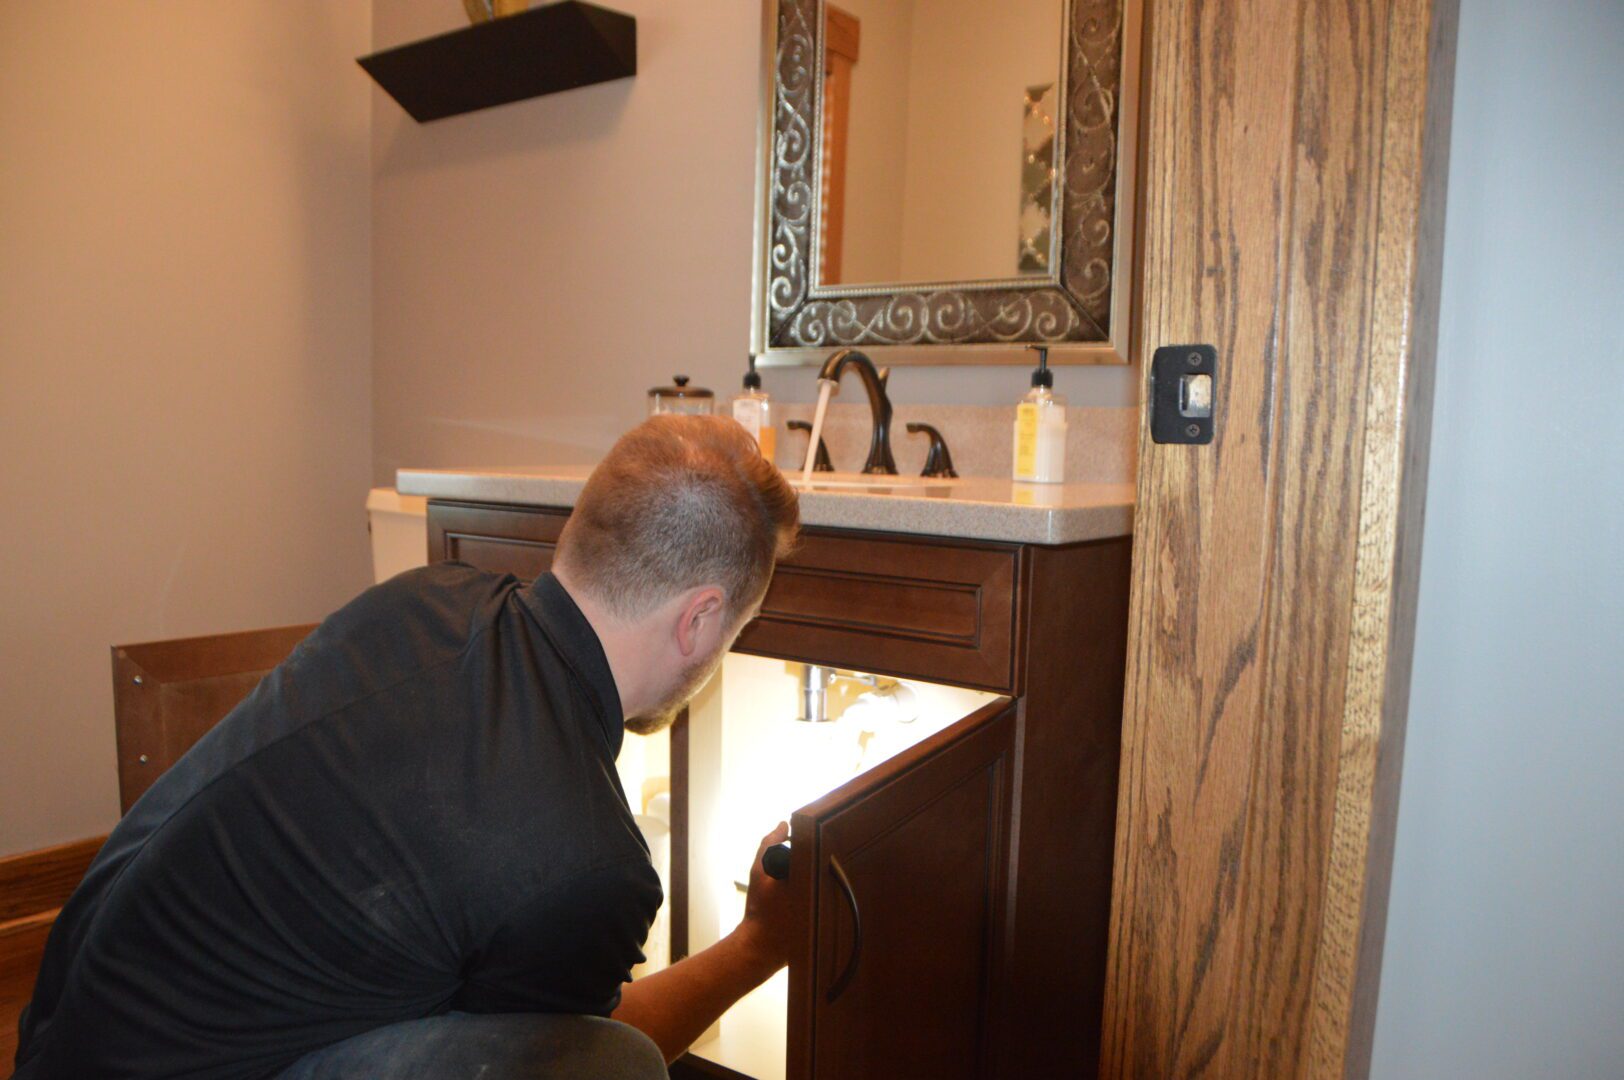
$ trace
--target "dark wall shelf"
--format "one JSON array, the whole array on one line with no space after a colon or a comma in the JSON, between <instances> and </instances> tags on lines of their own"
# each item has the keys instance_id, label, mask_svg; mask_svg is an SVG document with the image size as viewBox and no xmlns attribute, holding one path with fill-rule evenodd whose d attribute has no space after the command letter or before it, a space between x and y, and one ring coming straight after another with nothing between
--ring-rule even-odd
<instances>
[{"instance_id":1,"label":"dark wall shelf","mask_svg":"<svg viewBox=\"0 0 1624 1080\"><path fill-rule=\"evenodd\" d=\"M577 0L561 1L357 59L359 64L417 121L425 122L570 89L632 76L636 74L636 20L631 16Z\"/></svg>"}]
</instances>

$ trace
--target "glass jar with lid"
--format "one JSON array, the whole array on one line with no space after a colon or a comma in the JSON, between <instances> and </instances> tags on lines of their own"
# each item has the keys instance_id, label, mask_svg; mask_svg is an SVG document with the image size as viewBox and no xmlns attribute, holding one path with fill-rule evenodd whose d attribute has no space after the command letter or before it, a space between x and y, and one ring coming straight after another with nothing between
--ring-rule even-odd
<instances>
[{"instance_id":1,"label":"glass jar with lid","mask_svg":"<svg viewBox=\"0 0 1624 1080\"><path fill-rule=\"evenodd\" d=\"M673 385L651 388L648 392L649 416L667 413L691 415L712 415L714 411L714 393L706 388L689 386L689 376L678 374L673 377Z\"/></svg>"}]
</instances>

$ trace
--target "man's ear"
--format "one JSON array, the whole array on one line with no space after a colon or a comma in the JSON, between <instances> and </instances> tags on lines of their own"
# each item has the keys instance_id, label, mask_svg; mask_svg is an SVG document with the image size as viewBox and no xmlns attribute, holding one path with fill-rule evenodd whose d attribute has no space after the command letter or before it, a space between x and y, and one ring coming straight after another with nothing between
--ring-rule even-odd
<instances>
[{"instance_id":1,"label":"man's ear","mask_svg":"<svg viewBox=\"0 0 1624 1080\"><path fill-rule=\"evenodd\" d=\"M712 647L711 639L721 637L725 608L723 591L717 586L704 586L691 591L680 609L676 635L679 650L684 657L691 657Z\"/></svg>"}]
</instances>

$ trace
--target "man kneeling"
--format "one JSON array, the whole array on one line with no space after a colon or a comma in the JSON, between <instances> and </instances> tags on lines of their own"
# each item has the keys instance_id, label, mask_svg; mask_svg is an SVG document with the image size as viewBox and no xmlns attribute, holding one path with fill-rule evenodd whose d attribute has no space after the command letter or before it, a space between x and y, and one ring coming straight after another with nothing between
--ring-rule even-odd
<instances>
[{"instance_id":1,"label":"man kneeling","mask_svg":"<svg viewBox=\"0 0 1624 1080\"><path fill-rule=\"evenodd\" d=\"M762 600L776 560L793 542L799 519L795 494L731 419L657 416L622 438L591 476L559 541L553 570L532 584L452 563L411 571L369 590L331 617L141 798L114 831L52 929L31 1005L20 1020L17 1080L114 1077L313 1078L656 1076L737 999L785 964L792 937L783 888L753 867L744 923L716 946L624 988L661 901L661 887L614 770L624 731L658 731L705 682ZM782 824L762 845L785 838Z\"/></svg>"}]
</instances>

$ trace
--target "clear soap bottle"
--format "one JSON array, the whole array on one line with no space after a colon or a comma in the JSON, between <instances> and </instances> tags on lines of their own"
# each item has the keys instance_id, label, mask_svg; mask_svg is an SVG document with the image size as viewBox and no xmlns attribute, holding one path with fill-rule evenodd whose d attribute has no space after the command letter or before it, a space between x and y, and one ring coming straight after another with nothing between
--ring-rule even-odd
<instances>
[{"instance_id":1,"label":"clear soap bottle","mask_svg":"<svg viewBox=\"0 0 1624 1080\"><path fill-rule=\"evenodd\" d=\"M776 431L772 414L770 395L762 389L761 377L755 368L755 359L752 355L749 360L749 367L743 379L743 390L731 402L732 415L755 439L762 454L769 462L774 461L776 448Z\"/></svg>"},{"instance_id":2,"label":"clear soap bottle","mask_svg":"<svg viewBox=\"0 0 1624 1080\"><path fill-rule=\"evenodd\" d=\"M1014 427L1013 480L1021 482L1064 483L1067 424L1065 399L1053 391L1053 374L1047 367L1047 347L1038 346L1039 363L1031 378L1031 388L1018 405Z\"/></svg>"}]
</instances>

